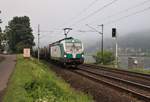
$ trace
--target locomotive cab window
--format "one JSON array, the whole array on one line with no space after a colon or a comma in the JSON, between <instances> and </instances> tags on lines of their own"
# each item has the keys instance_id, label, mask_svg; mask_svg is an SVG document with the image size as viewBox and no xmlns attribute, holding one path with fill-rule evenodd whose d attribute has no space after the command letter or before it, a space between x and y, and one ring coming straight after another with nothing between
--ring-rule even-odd
<instances>
[{"instance_id":1,"label":"locomotive cab window","mask_svg":"<svg viewBox=\"0 0 150 102\"><path fill-rule=\"evenodd\" d=\"M82 49L82 44L80 43L74 43L75 47L79 49Z\"/></svg>"},{"instance_id":2,"label":"locomotive cab window","mask_svg":"<svg viewBox=\"0 0 150 102\"><path fill-rule=\"evenodd\" d=\"M71 51L75 49L78 50L82 49L82 44L80 43L66 43L66 50L70 50Z\"/></svg>"}]
</instances>

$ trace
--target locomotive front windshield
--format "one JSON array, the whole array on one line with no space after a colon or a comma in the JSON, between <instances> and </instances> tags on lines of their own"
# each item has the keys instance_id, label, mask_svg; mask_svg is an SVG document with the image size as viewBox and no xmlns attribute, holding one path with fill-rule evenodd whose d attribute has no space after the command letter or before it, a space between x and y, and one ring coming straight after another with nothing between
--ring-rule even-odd
<instances>
[{"instance_id":1,"label":"locomotive front windshield","mask_svg":"<svg viewBox=\"0 0 150 102\"><path fill-rule=\"evenodd\" d=\"M69 51L78 51L82 49L82 44L80 43L66 43L66 50Z\"/></svg>"}]
</instances>

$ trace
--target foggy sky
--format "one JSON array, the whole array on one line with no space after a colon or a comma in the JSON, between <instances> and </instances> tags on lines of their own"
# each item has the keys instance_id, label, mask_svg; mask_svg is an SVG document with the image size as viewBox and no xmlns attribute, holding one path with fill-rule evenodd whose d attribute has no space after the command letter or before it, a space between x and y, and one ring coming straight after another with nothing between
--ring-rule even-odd
<instances>
[{"instance_id":1,"label":"foggy sky","mask_svg":"<svg viewBox=\"0 0 150 102\"><path fill-rule=\"evenodd\" d=\"M37 25L40 24L41 31L41 41L42 45L46 45L48 43L55 41L64 37L62 29L71 25L75 23L81 19L85 17L96 10L102 7L113 0L98 0L98 2L83 12L82 11L86 8L87 8L90 3L94 1L95 0L0 0L0 9L2 12L0 15L1 20L2 19L3 23L1 24L0 25L3 29L14 16L23 16L25 15L30 17L31 22L31 26L36 39L37 37ZM69 36L72 36L81 39L86 45L92 43L90 42L95 42L101 39L101 36L95 32L86 33L76 32L79 30L92 30L86 26L85 25L85 24L89 24L99 30L102 28L98 28L97 25L104 24L112 21L124 16L129 15L137 11L141 10L145 8L150 7L150 2L124 13L107 18L110 15L112 15L129 7L131 7L144 1L146 0L118 0L117 2L99 12L87 19L77 23L76 25L70 27L74 28L72 29L74 30L69 33ZM111 37L111 31L112 27L117 27L119 36L129 34L140 31L150 30L150 10L135 15L121 20L119 22L115 22L108 25L104 25L104 37ZM50 31L48 32L42 32L43 31ZM81 13L81 15L77 14Z\"/></svg>"}]
</instances>

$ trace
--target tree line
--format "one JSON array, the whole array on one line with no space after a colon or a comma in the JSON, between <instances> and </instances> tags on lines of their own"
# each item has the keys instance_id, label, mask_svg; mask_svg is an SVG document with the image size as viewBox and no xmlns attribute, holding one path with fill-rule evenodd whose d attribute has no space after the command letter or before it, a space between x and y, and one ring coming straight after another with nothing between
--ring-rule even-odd
<instances>
[{"instance_id":1,"label":"tree line","mask_svg":"<svg viewBox=\"0 0 150 102\"><path fill-rule=\"evenodd\" d=\"M4 31L3 32L0 28L0 48L2 51L6 49L3 48L6 46L6 42L7 43L9 50L9 52L14 53L21 53L23 50L23 48L31 48L32 50L32 46L36 45L35 44L34 41L34 37L32 31L31 24L30 26L30 21L29 17L25 16L20 17L16 16L17 17L13 17L13 19L8 22L8 26L6 26Z\"/></svg>"}]
</instances>

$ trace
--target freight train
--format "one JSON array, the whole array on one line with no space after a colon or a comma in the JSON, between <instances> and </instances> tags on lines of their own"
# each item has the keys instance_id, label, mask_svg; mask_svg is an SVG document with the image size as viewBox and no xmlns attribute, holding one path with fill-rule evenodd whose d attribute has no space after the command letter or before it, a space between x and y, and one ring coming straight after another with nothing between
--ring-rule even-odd
<instances>
[{"instance_id":1,"label":"freight train","mask_svg":"<svg viewBox=\"0 0 150 102\"><path fill-rule=\"evenodd\" d=\"M77 67L79 65L84 63L84 50L83 43L78 39L76 39L72 37L67 37L69 38L65 38L60 40L48 45L49 46L40 49L40 58L46 59L50 59L50 60L59 62L60 63L65 66L69 66L68 65ZM34 55L38 56L37 55L37 49L34 53Z\"/></svg>"}]
</instances>

